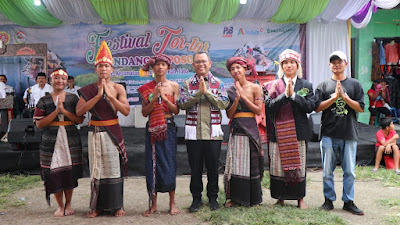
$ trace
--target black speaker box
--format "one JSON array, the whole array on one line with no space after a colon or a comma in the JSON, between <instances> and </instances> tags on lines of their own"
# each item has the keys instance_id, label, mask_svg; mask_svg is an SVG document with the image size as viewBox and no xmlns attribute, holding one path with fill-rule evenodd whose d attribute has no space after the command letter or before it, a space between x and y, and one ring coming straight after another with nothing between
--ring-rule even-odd
<instances>
[{"instance_id":1,"label":"black speaker box","mask_svg":"<svg viewBox=\"0 0 400 225\"><path fill-rule=\"evenodd\" d=\"M8 141L10 144L12 150L39 150L39 145L41 141L41 136L42 130L36 127L34 123L32 118L23 118L21 119L12 119L9 124Z\"/></svg>"}]
</instances>

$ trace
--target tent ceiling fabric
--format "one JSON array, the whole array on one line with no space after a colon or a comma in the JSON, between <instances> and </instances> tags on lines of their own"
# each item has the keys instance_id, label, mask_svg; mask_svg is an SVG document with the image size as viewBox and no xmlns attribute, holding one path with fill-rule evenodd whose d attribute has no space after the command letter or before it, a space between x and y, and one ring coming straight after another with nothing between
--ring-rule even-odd
<instances>
[{"instance_id":1,"label":"tent ceiling fabric","mask_svg":"<svg viewBox=\"0 0 400 225\"><path fill-rule=\"evenodd\" d=\"M239 4L239 0L121 0L117 1L112 0L41 0L42 5L36 7L33 0L0 0L0 25L16 24L22 26L34 26L51 27L66 24L84 23L93 24L101 23L106 24L147 24L156 21L190 21L201 24L210 23L218 23L230 20L248 20L271 21L277 23L306 23L314 19L319 22L329 23L341 20L347 20L357 13L372 0L248 0L246 5ZM389 9L398 6L400 0L373 0L373 4L381 8ZM364 20L363 26L370 21Z\"/></svg>"},{"instance_id":2,"label":"tent ceiling fabric","mask_svg":"<svg viewBox=\"0 0 400 225\"><path fill-rule=\"evenodd\" d=\"M21 0L2 0L0 3L0 11L9 19L14 22L18 25L23 26L57 26L62 24L62 21L52 16L44 5L36 6L33 1Z\"/></svg>"},{"instance_id":3,"label":"tent ceiling fabric","mask_svg":"<svg viewBox=\"0 0 400 225\"><path fill-rule=\"evenodd\" d=\"M148 5L149 19L152 21L172 21L170 20L179 21L190 21L190 7L191 1L189 0L150 0L148 1Z\"/></svg>"},{"instance_id":4,"label":"tent ceiling fabric","mask_svg":"<svg viewBox=\"0 0 400 225\"><path fill-rule=\"evenodd\" d=\"M271 18L276 12L282 0L250 0L245 4L240 4L238 10L234 19L258 19L267 20Z\"/></svg>"},{"instance_id":5,"label":"tent ceiling fabric","mask_svg":"<svg viewBox=\"0 0 400 225\"><path fill-rule=\"evenodd\" d=\"M83 22L84 23L100 23L101 19L93 7L90 1L84 0L71 0L67 1L63 0L42 0L42 2L46 7L51 14L62 21L66 24L71 24Z\"/></svg>"},{"instance_id":6,"label":"tent ceiling fabric","mask_svg":"<svg viewBox=\"0 0 400 225\"><path fill-rule=\"evenodd\" d=\"M330 0L283 0L274 16L270 20L275 23L306 23L311 20L322 12L325 8L329 1Z\"/></svg>"}]
</instances>

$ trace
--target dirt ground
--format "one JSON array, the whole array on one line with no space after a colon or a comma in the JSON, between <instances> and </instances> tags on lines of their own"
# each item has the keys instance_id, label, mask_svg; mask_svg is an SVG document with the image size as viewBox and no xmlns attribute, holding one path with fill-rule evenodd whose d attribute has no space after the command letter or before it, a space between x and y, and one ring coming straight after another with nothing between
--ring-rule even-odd
<instances>
[{"instance_id":1,"label":"dirt ground","mask_svg":"<svg viewBox=\"0 0 400 225\"><path fill-rule=\"evenodd\" d=\"M190 176L177 176L176 198L177 206L181 211L180 215L172 216L168 214L168 194L159 194L158 211L150 217L144 217L140 214L147 209L148 201L144 177L131 177L125 180L124 204L127 214L123 217L117 218L109 214L103 214L96 218L91 219L86 217L88 210L90 191L90 182L89 178L79 179L79 187L75 189L72 203L76 213L75 215L58 218L53 217L53 213L56 209L56 203L53 196L51 196L51 207L48 207L45 199L45 195L43 186L17 192L9 198L13 201L23 199L26 203L25 205L11 208L7 211L2 211L0 215L0 224L26 225L24 224L41 225L72 224L76 225L89 224L95 224L97 225L108 224L206 224L195 214L188 213L187 209L192 201L189 189ZM395 198L399 196L399 188L383 187L378 181L357 181L355 188L355 202L358 207L364 210L365 216L356 216L342 210L343 202L341 201L342 187L342 177L335 177L336 191L338 200L334 204L335 208L333 212L341 217L349 224L381 224L384 218L389 215L394 216L400 213L393 210L387 209L377 204L377 200ZM307 177L310 181L308 182L305 202L309 208L317 208L323 203L324 199L322 192L322 172L320 171L309 171ZM264 198L263 205L270 205L276 202L270 196L269 190L264 190ZM296 204L296 201L288 201L287 204ZM222 187L222 175L220 178L220 187ZM206 183L206 177L202 178Z\"/></svg>"}]
</instances>

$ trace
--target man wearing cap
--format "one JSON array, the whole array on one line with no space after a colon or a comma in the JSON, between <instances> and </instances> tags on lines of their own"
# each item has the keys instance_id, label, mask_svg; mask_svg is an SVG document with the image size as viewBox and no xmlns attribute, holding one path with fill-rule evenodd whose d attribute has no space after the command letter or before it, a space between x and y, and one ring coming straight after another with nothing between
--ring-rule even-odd
<instances>
[{"instance_id":1,"label":"man wearing cap","mask_svg":"<svg viewBox=\"0 0 400 225\"><path fill-rule=\"evenodd\" d=\"M166 75L171 65L171 60L167 55L161 54L153 56L141 70L148 71L151 67L156 76L154 80L138 88L142 101L142 115L150 118L146 125L145 144L145 160L147 189L149 196L149 209L144 212L142 216L149 216L157 210L157 192L169 192L170 202L170 214L175 215L180 212L176 207L175 203L176 173L176 159L177 143L176 136L177 128L173 119L172 113L177 114L180 112L176 102L179 92L179 84L175 82L167 80Z\"/></svg>"},{"instance_id":2,"label":"man wearing cap","mask_svg":"<svg viewBox=\"0 0 400 225\"><path fill-rule=\"evenodd\" d=\"M342 199L344 203L343 209L357 215L364 215L364 212L358 208L353 202L354 196L355 171L358 134L356 112L364 112L364 93L360 83L355 79L347 77L344 72L348 63L346 54L340 51L335 51L329 57L329 65L332 72L332 77L318 85L315 91L316 97L316 112L322 111L321 126L321 139L320 144L323 169L323 189L325 201L321 208L328 211L334 208L333 203L336 199L336 194L334 188L334 171L336 167L336 156L340 153L341 164L343 171L343 192Z\"/></svg>"},{"instance_id":3,"label":"man wearing cap","mask_svg":"<svg viewBox=\"0 0 400 225\"><path fill-rule=\"evenodd\" d=\"M126 215L123 209L123 178L126 174L128 161L125 149L125 145L121 128L119 125L117 112L121 112L125 116L129 115L130 107L124 87L120 84L115 83L111 81L110 77L113 70L113 59L110 51L105 41L103 41L97 53L95 61L95 71L98 76L97 82L88 85L77 91L81 97L76 107L76 112L79 117L90 110L92 116L89 123L88 146L89 163L91 182L91 190L90 205L91 211L86 215L89 217L95 217L104 210L115 210L114 216L120 216Z\"/></svg>"},{"instance_id":4,"label":"man wearing cap","mask_svg":"<svg viewBox=\"0 0 400 225\"><path fill-rule=\"evenodd\" d=\"M193 67L195 71L195 75L185 81L181 87L178 104L181 109L186 110L185 136L187 148L189 163L191 170L191 176L190 189L193 200L188 212L197 212L202 204L202 194L203 188L202 175L204 162L207 169L207 176L208 180L207 189L207 195L209 199L209 205L211 210L219 210L219 205L217 201L219 188L218 187L218 175L219 159L223 134L221 126L221 115L220 110L224 109L228 106L229 102L223 83L209 72L212 63L207 52L196 52L193 57Z\"/></svg>"},{"instance_id":5,"label":"man wearing cap","mask_svg":"<svg viewBox=\"0 0 400 225\"><path fill-rule=\"evenodd\" d=\"M279 56L279 60L280 64L278 74L280 79L269 82L265 85L266 92L265 103L265 109L267 117L267 126L270 166L270 183L271 197L277 199L277 205L284 205L286 200L297 200L298 207L302 209L306 208L304 201L306 190L306 160L307 142L312 134L308 121L307 113L311 113L314 109L315 105L315 99L312 84L306 80L302 79L301 55L297 52L290 49L285 49Z\"/></svg>"}]
</instances>

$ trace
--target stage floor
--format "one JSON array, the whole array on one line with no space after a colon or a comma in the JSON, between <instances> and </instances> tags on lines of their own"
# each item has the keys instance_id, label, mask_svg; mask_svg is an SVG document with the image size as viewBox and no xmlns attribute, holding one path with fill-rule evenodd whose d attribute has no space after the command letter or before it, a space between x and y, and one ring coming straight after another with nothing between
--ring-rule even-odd
<instances>
[{"instance_id":1,"label":"stage floor","mask_svg":"<svg viewBox=\"0 0 400 225\"><path fill-rule=\"evenodd\" d=\"M38 148L20 151L11 150L9 143L0 142L0 173L5 173L7 172L14 173L39 174L39 153ZM145 128L138 128L124 127L122 128L125 139L127 152L129 163L128 176L145 175L145 154L144 138ZM375 141L375 135L379 128L364 124L359 123L359 136L357 156L357 165L370 164L374 157ZM177 158L177 175L190 174L190 170L188 162L185 141L179 137L178 141ZM307 154L307 167L321 167L321 159L319 146L319 142L309 142ZM87 127L83 127L80 131L83 145L84 159L84 176L89 176L88 168L87 147ZM223 173L227 147L225 138L222 147L220 158L220 172ZM265 150L265 167L268 168L268 161L267 151ZM223 128L227 137L227 127Z\"/></svg>"}]
</instances>

